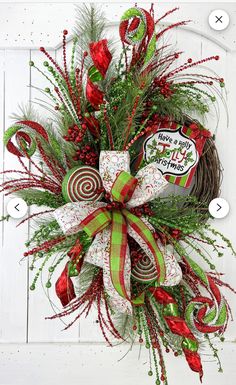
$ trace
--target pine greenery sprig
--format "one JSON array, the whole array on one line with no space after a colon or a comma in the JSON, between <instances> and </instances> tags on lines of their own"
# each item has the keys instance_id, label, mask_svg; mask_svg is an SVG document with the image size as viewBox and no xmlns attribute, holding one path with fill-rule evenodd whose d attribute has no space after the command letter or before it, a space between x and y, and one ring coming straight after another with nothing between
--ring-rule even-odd
<instances>
[{"instance_id":1,"label":"pine greenery sprig","mask_svg":"<svg viewBox=\"0 0 236 385\"><path fill-rule=\"evenodd\" d=\"M84 52L86 51L89 52L89 45L91 42L95 42L100 40L104 38L105 34L104 32L106 24L105 20L105 16L101 9L96 6L96 5L92 3L88 4L88 5L84 3L83 5L76 5L76 18L75 22L74 33L78 39L77 48L76 46L78 60L81 60ZM88 67L91 65L91 61L87 60L85 65Z\"/></svg>"},{"instance_id":2,"label":"pine greenery sprig","mask_svg":"<svg viewBox=\"0 0 236 385\"><path fill-rule=\"evenodd\" d=\"M40 206L44 206L56 209L56 208L61 207L64 203L65 205L65 201L62 195L56 195L51 193L47 191L43 191L31 188L30 188L26 190L22 190L18 192L17 191L17 195L23 199L24 199L28 206L35 205Z\"/></svg>"}]
</instances>

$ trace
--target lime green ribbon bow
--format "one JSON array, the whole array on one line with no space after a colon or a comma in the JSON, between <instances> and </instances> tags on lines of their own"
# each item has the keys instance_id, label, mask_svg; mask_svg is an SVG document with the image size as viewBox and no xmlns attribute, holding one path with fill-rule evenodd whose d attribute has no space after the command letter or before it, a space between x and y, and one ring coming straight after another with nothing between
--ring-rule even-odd
<instances>
[{"instance_id":1,"label":"lime green ribbon bow","mask_svg":"<svg viewBox=\"0 0 236 385\"><path fill-rule=\"evenodd\" d=\"M130 300L130 297L127 292L125 284L124 271L125 261L127 254L128 241L127 236L128 224L132 229L145 243L154 257L157 271L157 280L159 284L163 283L165 279L165 264L163 255L159 249L152 233L143 220L132 213L124 206L130 199L139 181L127 172L121 171L117 176L111 190L111 195L113 199L113 203L104 207L99 208L90 214L80 223L80 227L91 237L93 237L102 230L111 225L110 256L110 267L112 283L117 292L124 298Z\"/></svg>"}]
</instances>

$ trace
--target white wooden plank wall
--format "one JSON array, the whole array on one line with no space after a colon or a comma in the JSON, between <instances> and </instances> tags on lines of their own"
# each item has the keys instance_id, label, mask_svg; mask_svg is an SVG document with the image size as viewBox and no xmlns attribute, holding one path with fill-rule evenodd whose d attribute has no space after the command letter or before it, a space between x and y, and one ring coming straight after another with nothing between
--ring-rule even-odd
<instances>
[{"instance_id":1,"label":"white wooden plank wall","mask_svg":"<svg viewBox=\"0 0 236 385\"><path fill-rule=\"evenodd\" d=\"M152 384L153 380L146 375L148 368L146 353L144 348L138 362L138 346L121 362L117 362L128 349L128 346L116 348L112 351L101 344L102 338L96 320L96 310L88 318L67 331L62 331L64 325L60 320L52 321L45 321L45 317L54 313L39 282L36 292L28 290L34 274L28 272L28 264L25 260L20 263L24 250L24 244L31 231L29 224L25 224L16 229L16 221L12 219L1 224L0 265L0 352L2 359L0 366L0 384L31 384L32 375L36 385L45 382L62 384L69 378L70 385L78 382L92 384L95 380L97 384L110 385L110 379L113 372L112 385L116 385L122 381L123 385L138 384ZM222 196L230 202L231 212L227 218L216 222L216 227L236 243L235 229L236 225L236 180L234 176L234 158L236 151L236 120L235 111L236 89L236 63L235 42L233 43L233 31L227 31L227 39L210 31L207 22L207 16L212 7L208 4L188 4L184 3L178 14L168 17L168 22L196 17L197 23L189 28L171 31L165 39L171 41L186 52L185 57L200 58L218 54L222 61L210 63L209 66L226 80L227 88L226 100L230 118L229 126L226 125L226 114L221 103L220 108L220 120L217 132L218 147L224 171L224 180L222 188ZM48 84L36 71L28 66L29 59L41 66L45 57L30 44L21 43L26 48L10 49L4 44L2 49L0 37L0 136L11 124L10 115L17 110L18 104L33 101L42 96L33 86L43 88ZM235 370L232 366L235 355L235 324L231 324L227 333L227 342L221 354L226 373L218 377L215 363L207 363L206 383L210 385L211 383L228 385L235 374ZM190 381L194 384L198 383L196 376L190 372L181 380L176 380L177 372L179 376L186 368L186 364L181 360L168 357L171 383L187 385ZM226 273L226 279L231 285L235 285L236 262L228 252L217 264L218 268ZM103 3L108 20L117 23L124 10L133 3ZM1 141L0 160L0 170L18 168L15 158L4 150ZM174 5L161 2L156 9L156 14L160 15ZM55 49L49 52L60 60L62 50L57 47L60 38L56 40ZM228 292L227 296L235 315L236 305L236 297ZM5 206L8 198L1 197L0 213L5 213ZM45 3L45 9L37 13L39 18L45 13L50 18L50 10ZM208 119L208 126L214 130L216 121L213 115ZM51 298L56 307L61 305L51 289L50 294ZM224 5L232 14L236 15L236 5ZM64 5L65 13L68 5L68 13L71 18L73 14L72 4ZM55 27L57 32L72 25L73 19L68 24ZM114 24L108 31L117 38L117 28ZM9 370L14 370L16 375L14 382L9 374ZM53 3L54 24L56 8ZM21 343L34 343L26 347ZM206 355L203 361L209 361ZM60 3L60 13L63 7ZM25 372L22 376L22 366ZM16 8L19 13L21 8ZM138 3L142 7L144 3Z\"/></svg>"}]
</instances>

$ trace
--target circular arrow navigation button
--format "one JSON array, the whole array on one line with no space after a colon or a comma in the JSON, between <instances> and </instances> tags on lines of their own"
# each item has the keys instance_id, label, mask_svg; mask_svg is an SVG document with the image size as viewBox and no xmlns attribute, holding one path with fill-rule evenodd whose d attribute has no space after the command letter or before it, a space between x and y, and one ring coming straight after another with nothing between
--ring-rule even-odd
<instances>
[{"instance_id":1,"label":"circular arrow navigation button","mask_svg":"<svg viewBox=\"0 0 236 385\"><path fill-rule=\"evenodd\" d=\"M25 216L27 212L28 208L28 207L25 201L21 198L14 198L10 200L7 205L7 211L10 216L11 217L15 219L19 219Z\"/></svg>"},{"instance_id":2,"label":"circular arrow navigation button","mask_svg":"<svg viewBox=\"0 0 236 385\"><path fill-rule=\"evenodd\" d=\"M221 198L216 198L212 200L209 205L209 211L212 217L219 219L226 217L229 212L230 207L229 206L228 202L225 199Z\"/></svg>"}]
</instances>

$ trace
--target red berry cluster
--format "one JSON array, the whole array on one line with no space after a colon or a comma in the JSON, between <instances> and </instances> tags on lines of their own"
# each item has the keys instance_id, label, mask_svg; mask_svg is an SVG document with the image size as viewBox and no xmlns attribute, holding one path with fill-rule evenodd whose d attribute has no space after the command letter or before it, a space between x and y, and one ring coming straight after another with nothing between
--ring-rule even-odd
<instances>
[{"instance_id":1,"label":"red berry cluster","mask_svg":"<svg viewBox=\"0 0 236 385\"><path fill-rule=\"evenodd\" d=\"M153 213L151 209L150 208L148 203L145 203L144 205L133 208L130 209L130 213L131 212L138 217L140 217L144 215L153 216Z\"/></svg>"},{"instance_id":2,"label":"red berry cluster","mask_svg":"<svg viewBox=\"0 0 236 385\"><path fill-rule=\"evenodd\" d=\"M134 268L136 266L140 259L142 259L144 257L145 253L140 250L140 247L139 250L132 250L131 253L131 268Z\"/></svg>"},{"instance_id":3,"label":"red berry cluster","mask_svg":"<svg viewBox=\"0 0 236 385\"><path fill-rule=\"evenodd\" d=\"M182 234L181 230L177 229L172 229L170 232L171 237L177 240L178 240L180 239Z\"/></svg>"},{"instance_id":4,"label":"red berry cluster","mask_svg":"<svg viewBox=\"0 0 236 385\"><path fill-rule=\"evenodd\" d=\"M144 205L129 209L130 212L139 217L143 216L144 215L153 216L153 213L151 209L150 208L148 203L144 204ZM108 201L107 209L110 210L114 209L118 209L120 210L126 207L125 203L111 201L111 195L108 193L106 193L105 196L106 201Z\"/></svg>"},{"instance_id":5,"label":"red berry cluster","mask_svg":"<svg viewBox=\"0 0 236 385\"><path fill-rule=\"evenodd\" d=\"M128 242L130 250L131 262L131 267L134 268L141 258L142 259L144 255L145 257L145 253L141 250L139 245L132 237L128 236Z\"/></svg>"},{"instance_id":6,"label":"red berry cluster","mask_svg":"<svg viewBox=\"0 0 236 385\"><path fill-rule=\"evenodd\" d=\"M69 127L67 134L67 135L64 136L64 139L69 142L77 143L81 143L83 140L84 136L87 126L84 122L81 126L81 128L79 127L75 124L74 125Z\"/></svg>"},{"instance_id":7,"label":"red berry cluster","mask_svg":"<svg viewBox=\"0 0 236 385\"><path fill-rule=\"evenodd\" d=\"M169 243L169 241L168 236L164 233L169 233L170 237L175 238L173 239L179 240L181 238L182 234L181 230L177 229L171 229L166 226L163 226L163 234L162 232L158 232L154 233L154 238L158 240L158 239L164 244Z\"/></svg>"},{"instance_id":8,"label":"red berry cluster","mask_svg":"<svg viewBox=\"0 0 236 385\"><path fill-rule=\"evenodd\" d=\"M154 82L154 88L159 88L160 92L164 97L164 98L168 98L172 96L174 92L171 88L173 82L169 81L168 83L165 78L160 79L156 78L155 77L153 84Z\"/></svg>"},{"instance_id":9,"label":"red berry cluster","mask_svg":"<svg viewBox=\"0 0 236 385\"><path fill-rule=\"evenodd\" d=\"M88 144L81 148L76 151L76 155L74 156L74 160L78 160L82 161L85 165L92 166L96 166L96 165L98 161L98 155L94 150L89 144Z\"/></svg>"}]
</instances>

